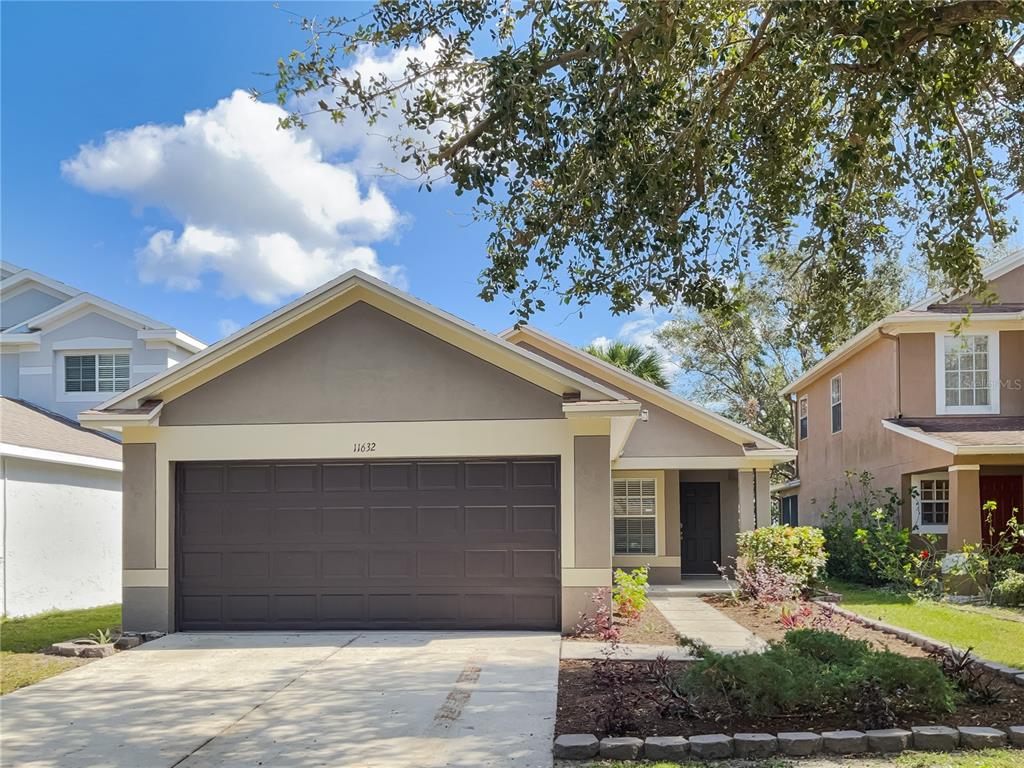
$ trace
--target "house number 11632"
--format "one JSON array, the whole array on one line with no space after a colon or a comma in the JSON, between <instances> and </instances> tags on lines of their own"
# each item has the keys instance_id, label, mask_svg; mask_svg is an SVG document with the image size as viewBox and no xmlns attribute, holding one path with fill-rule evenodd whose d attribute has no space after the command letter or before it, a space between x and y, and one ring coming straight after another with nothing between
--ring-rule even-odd
<instances>
[{"instance_id":1,"label":"house number 11632","mask_svg":"<svg viewBox=\"0 0 1024 768\"><path fill-rule=\"evenodd\" d=\"M376 448L376 442L362 442L360 443L354 443L353 450L356 453L364 453L375 452Z\"/></svg>"}]
</instances>

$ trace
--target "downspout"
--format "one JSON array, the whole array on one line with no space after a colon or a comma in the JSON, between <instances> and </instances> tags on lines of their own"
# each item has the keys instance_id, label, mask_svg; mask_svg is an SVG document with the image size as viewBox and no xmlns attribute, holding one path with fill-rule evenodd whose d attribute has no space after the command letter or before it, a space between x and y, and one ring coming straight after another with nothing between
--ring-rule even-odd
<instances>
[{"instance_id":1,"label":"downspout","mask_svg":"<svg viewBox=\"0 0 1024 768\"><path fill-rule=\"evenodd\" d=\"M901 338L899 334L888 334L879 328L879 333L882 338L893 340L896 342L896 364L894 367L897 399L896 408L896 418L902 418L902 389L901 364L902 360L901 353Z\"/></svg>"}]
</instances>

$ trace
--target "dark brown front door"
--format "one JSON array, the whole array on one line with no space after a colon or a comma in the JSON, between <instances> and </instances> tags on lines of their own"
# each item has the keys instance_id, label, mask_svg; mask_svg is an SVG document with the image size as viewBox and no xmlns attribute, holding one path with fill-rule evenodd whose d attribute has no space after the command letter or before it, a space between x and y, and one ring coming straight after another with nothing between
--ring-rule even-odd
<instances>
[{"instance_id":1,"label":"dark brown front door","mask_svg":"<svg viewBox=\"0 0 1024 768\"><path fill-rule=\"evenodd\" d=\"M992 533L997 536L1005 531L1009 519L1013 514L1013 510L1024 510L1024 480L1021 476L993 475L981 475L979 479L980 487L980 501L982 506L989 501L996 501L996 508L991 514L991 522L987 519L990 513L982 509L982 532L985 543L991 543Z\"/></svg>"},{"instance_id":2,"label":"dark brown front door","mask_svg":"<svg viewBox=\"0 0 1024 768\"><path fill-rule=\"evenodd\" d=\"M717 565L721 560L720 494L718 483L706 483L682 482L680 486L681 571L682 575L713 574L717 573Z\"/></svg>"},{"instance_id":3,"label":"dark brown front door","mask_svg":"<svg viewBox=\"0 0 1024 768\"><path fill-rule=\"evenodd\" d=\"M183 463L177 469L176 616L179 630L208 630L392 628L489 628L556 629L559 625L560 585L559 542L559 467L557 458L456 460Z\"/></svg>"}]
</instances>

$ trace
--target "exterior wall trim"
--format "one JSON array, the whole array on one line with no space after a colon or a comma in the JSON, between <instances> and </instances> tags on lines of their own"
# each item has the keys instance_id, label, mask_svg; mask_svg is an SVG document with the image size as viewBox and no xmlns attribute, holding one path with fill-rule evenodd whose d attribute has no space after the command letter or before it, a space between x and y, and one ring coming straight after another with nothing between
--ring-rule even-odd
<instances>
[{"instance_id":1,"label":"exterior wall trim","mask_svg":"<svg viewBox=\"0 0 1024 768\"><path fill-rule=\"evenodd\" d=\"M6 443L0 443L0 455L52 463L86 467L121 473L123 467L122 462L94 457L22 446Z\"/></svg>"},{"instance_id":2,"label":"exterior wall trim","mask_svg":"<svg viewBox=\"0 0 1024 768\"><path fill-rule=\"evenodd\" d=\"M757 458L750 456L717 456L649 457L628 457L620 458L612 462L612 470L701 469L771 469L782 461L789 460L791 456L780 457L774 454L772 457Z\"/></svg>"},{"instance_id":3,"label":"exterior wall trim","mask_svg":"<svg viewBox=\"0 0 1024 768\"><path fill-rule=\"evenodd\" d=\"M1024 455L1024 445L958 445L928 434L919 432L906 428L883 419L881 423L884 428L903 436L923 443L949 453L954 456L967 455L1001 454L1006 455Z\"/></svg>"}]
</instances>

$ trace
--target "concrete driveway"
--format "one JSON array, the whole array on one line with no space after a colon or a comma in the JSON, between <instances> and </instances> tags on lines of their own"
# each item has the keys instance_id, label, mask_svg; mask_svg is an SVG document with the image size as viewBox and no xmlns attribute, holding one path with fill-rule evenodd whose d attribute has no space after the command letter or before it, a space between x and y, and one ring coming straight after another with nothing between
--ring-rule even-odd
<instances>
[{"instance_id":1,"label":"concrete driveway","mask_svg":"<svg viewBox=\"0 0 1024 768\"><path fill-rule=\"evenodd\" d=\"M0 698L0 766L195 768L215 766L318 766L428 768L435 766L494 766L522 768L551 765L560 637L551 633L332 632L294 633L176 634L66 673Z\"/></svg>"}]
</instances>

